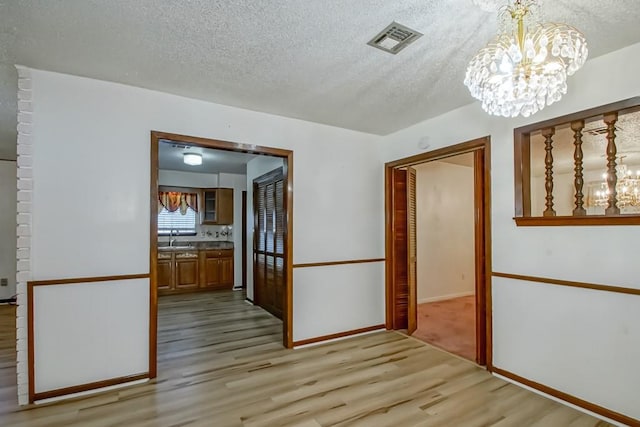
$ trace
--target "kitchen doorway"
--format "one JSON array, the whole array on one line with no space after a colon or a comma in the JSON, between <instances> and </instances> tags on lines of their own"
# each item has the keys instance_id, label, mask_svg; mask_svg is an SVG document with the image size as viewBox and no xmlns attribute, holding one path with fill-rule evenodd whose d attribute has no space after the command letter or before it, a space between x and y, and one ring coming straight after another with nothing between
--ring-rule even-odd
<instances>
[{"instance_id":1,"label":"kitchen doorway","mask_svg":"<svg viewBox=\"0 0 640 427\"><path fill-rule=\"evenodd\" d=\"M158 286L159 282L158 265L158 222L159 192L158 188L159 164L158 154L160 142L169 141L177 141L181 144L190 147L256 155L261 158L268 158L279 159L282 165L284 187L283 188L283 249L283 268L284 280L282 327L282 344L287 348L293 348L292 333L292 238L293 174L293 151L279 149L190 136L151 131L151 144L150 215L150 316L149 369L151 378L155 378L157 374L158 314ZM194 284L200 274L190 274L186 267L185 277L194 276ZM201 272L208 272L210 269L207 263L206 270L201 268ZM204 216L208 213L205 205ZM203 200L206 206L207 200L206 196ZM252 280L248 280L248 288ZM183 263L187 266L187 260Z\"/></svg>"},{"instance_id":2,"label":"kitchen doorway","mask_svg":"<svg viewBox=\"0 0 640 427\"><path fill-rule=\"evenodd\" d=\"M468 344L463 356L491 370L491 298L490 279L491 263L490 220L490 138L486 137L388 163L385 168L386 244L386 329L405 330L410 335L422 335L431 328L436 329L440 324L449 322L446 318L436 319L424 316L427 306L419 306L419 302L434 302L440 298L451 299L449 307L430 307L435 314L453 310L463 310L451 315L456 321L470 316L474 325L468 326L474 342L472 354L468 353ZM418 264L425 250L445 251L434 246L453 243L446 238L453 239L455 231L450 231L448 236L442 235L443 223L437 223L452 215L445 212L447 204L442 193L430 200L420 200L420 181L423 188L429 187L425 183L449 178L460 181L460 177L448 178L438 174L437 167L450 169L457 163L466 163L470 168L470 179L466 181L468 196L447 194L452 206L462 206L456 198L471 198L470 212L465 213L465 218L471 222L466 244L458 241L471 255L469 272L453 260L449 263L458 279L465 275L464 285L471 289L457 290L436 290L438 284L433 282L443 280L442 265L430 265ZM432 343L451 352L461 354L453 348L448 349L439 342ZM467 298L455 300L455 296ZM419 317L421 310L423 315L420 322ZM418 216L420 208L423 214Z\"/></svg>"}]
</instances>

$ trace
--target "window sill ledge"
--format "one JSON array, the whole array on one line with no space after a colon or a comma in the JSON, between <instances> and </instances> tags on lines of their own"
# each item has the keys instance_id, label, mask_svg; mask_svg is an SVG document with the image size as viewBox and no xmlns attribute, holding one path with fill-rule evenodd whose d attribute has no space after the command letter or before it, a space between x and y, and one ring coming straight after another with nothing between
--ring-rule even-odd
<instances>
[{"instance_id":1,"label":"window sill ledge","mask_svg":"<svg viewBox=\"0 0 640 427\"><path fill-rule=\"evenodd\" d=\"M627 215L601 216L592 215L588 216L566 216L544 217L514 217L517 226L594 226L635 225L640 225L640 215Z\"/></svg>"}]
</instances>

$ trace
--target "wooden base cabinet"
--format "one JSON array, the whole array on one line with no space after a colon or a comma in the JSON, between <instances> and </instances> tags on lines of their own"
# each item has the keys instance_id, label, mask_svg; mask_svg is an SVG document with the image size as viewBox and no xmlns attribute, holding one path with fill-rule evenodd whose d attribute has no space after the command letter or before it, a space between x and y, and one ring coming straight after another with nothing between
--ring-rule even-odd
<instances>
[{"instance_id":1,"label":"wooden base cabinet","mask_svg":"<svg viewBox=\"0 0 640 427\"><path fill-rule=\"evenodd\" d=\"M219 271L221 284L225 286L233 288L234 272L234 261L233 256L229 257L221 257L219 260Z\"/></svg>"},{"instance_id":2,"label":"wooden base cabinet","mask_svg":"<svg viewBox=\"0 0 640 427\"><path fill-rule=\"evenodd\" d=\"M157 287L159 295L173 294L203 290L232 289L234 278L234 252L232 248L223 250L195 250L180 252L159 252L157 266Z\"/></svg>"},{"instance_id":3,"label":"wooden base cabinet","mask_svg":"<svg viewBox=\"0 0 640 427\"><path fill-rule=\"evenodd\" d=\"M174 289L174 281L173 277L174 273L173 262L173 253L158 253L157 272L157 287L159 292L170 291Z\"/></svg>"},{"instance_id":4,"label":"wooden base cabinet","mask_svg":"<svg viewBox=\"0 0 640 427\"><path fill-rule=\"evenodd\" d=\"M232 289L234 276L233 261L233 249L227 250L208 250L200 252L201 278L201 287L209 289Z\"/></svg>"},{"instance_id":5,"label":"wooden base cabinet","mask_svg":"<svg viewBox=\"0 0 640 427\"><path fill-rule=\"evenodd\" d=\"M197 252L192 253L188 252L186 253L179 253L175 255L175 271L176 269L175 278L176 276L175 287L176 290L187 289L197 289L199 286L199 263L198 261L199 257Z\"/></svg>"}]
</instances>

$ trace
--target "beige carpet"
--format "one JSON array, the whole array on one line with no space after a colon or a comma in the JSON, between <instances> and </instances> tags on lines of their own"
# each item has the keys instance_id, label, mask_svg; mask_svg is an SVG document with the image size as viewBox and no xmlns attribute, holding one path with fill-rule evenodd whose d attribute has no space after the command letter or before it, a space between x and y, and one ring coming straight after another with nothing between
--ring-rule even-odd
<instances>
[{"instance_id":1,"label":"beige carpet","mask_svg":"<svg viewBox=\"0 0 640 427\"><path fill-rule=\"evenodd\" d=\"M437 302L421 304L418 305L418 328L413 336L428 343L473 361L476 361L476 352L475 331L476 327L475 310L475 296L467 296Z\"/></svg>"}]
</instances>

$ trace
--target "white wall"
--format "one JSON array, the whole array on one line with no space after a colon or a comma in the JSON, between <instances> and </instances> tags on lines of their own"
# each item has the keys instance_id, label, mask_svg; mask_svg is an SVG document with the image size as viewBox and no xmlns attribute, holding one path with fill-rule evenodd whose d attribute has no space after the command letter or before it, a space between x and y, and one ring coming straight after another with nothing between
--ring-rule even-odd
<instances>
[{"instance_id":1,"label":"white wall","mask_svg":"<svg viewBox=\"0 0 640 427\"><path fill-rule=\"evenodd\" d=\"M294 337L296 341L311 337L331 335L336 329L354 330L372 326L382 325L385 321L384 287L379 284L384 275L384 262L374 263L355 264L351 266L338 265L322 268L315 267L294 269L293 276L295 287L293 296L294 310L294 324L298 325L294 332ZM354 302L363 297L368 298L366 303L354 307ZM326 298L327 292L337 296L332 301ZM301 335L300 330L306 331L307 335Z\"/></svg>"},{"instance_id":2,"label":"white wall","mask_svg":"<svg viewBox=\"0 0 640 427\"><path fill-rule=\"evenodd\" d=\"M376 150L380 137L353 131L224 106L119 84L30 69L28 86L32 88L33 117L29 137L33 142L33 225L30 279L43 279L145 273L149 271L149 227L150 131L156 130L294 150L294 236L293 255L295 263L378 258L384 255L382 171ZM296 302L328 306L347 303L360 323L378 324L383 316L383 275L354 276L350 271L361 271L362 267L355 265L339 271L345 285L362 289L359 280L366 280L366 292L335 292L331 289L321 291L308 287L314 277L322 277L323 268L312 270L293 284ZM314 338L318 317L311 317L294 306L294 339ZM87 337L108 335L113 328L106 317L86 331ZM354 322L332 319L328 333L339 333L350 329ZM23 377L18 386L22 397L26 386ZM67 351L72 353L79 350L72 345ZM380 267L370 266L367 271L377 271ZM346 277L358 277L355 284ZM121 312L113 311L112 316L121 316ZM100 159L85 162L77 159ZM26 346L24 338L18 345ZM60 209L61 203L70 209ZM133 363L122 368L134 368Z\"/></svg>"},{"instance_id":3,"label":"white wall","mask_svg":"<svg viewBox=\"0 0 640 427\"><path fill-rule=\"evenodd\" d=\"M4 299L15 295L16 291L16 200L17 192L16 163L15 161L0 160L0 278L8 278L8 286L4 287L0 287L0 299Z\"/></svg>"},{"instance_id":4,"label":"white wall","mask_svg":"<svg viewBox=\"0 0 640 427\"><path fill-rule=\"evenodd\" d=\"M200 188L213 188L218 187L218 183L219 177L217 173L200 173L160 169L158 176L158 185L165 186L178 186Z\"/></svg>"},{"instance_id":5,"label":"white wall","mask_svg":"<svg viewBox=\"0 0 640 427\"><path fill-rule=\"evenodd\" d=\"M513 128L593 107L640 95L640 80L636 77L640 65L640 43L591 60L569 80L569 92L562 101L527 119L507 119L488 116L476 103L423 122L387 137L383 145L383 160L388 161L419 153L418 142L427 136L432 150L491 134L492 214L493 271L620 286L640 289L640 264L633 262L632 242L640 241L640 228L635 226L595 227L516 227L514 221L513 154ZM640 406L630 401L630 397L640 395L640 372L637 368L637 361L640 356L640 334L637 297L555 286L533 285L514 280L493 280L493 353L496 366L576 396L587 396L591 402L639 419ZM540 358L541 351L552 354L552 358ZM596 334L592 327L595 318L599 321Z\"/></svg>"},{"instance_id":6,"label":"white wall","mask_svg":"<svg viewBox=\"0 0 640 427\"><path fill-rule=\"evenodd\" d=\"M471 294L475 293L474 220L474 169L470 167L438 161L434 161L415 166L416 172L417 266L417 293L418 303L432 302Z\"/></svg>"},{"instance_id":7,"label":"white wall","mask_svg":"<svg viewBox=\"0 0 640 427\"><path fill-rule=\"evenodd\" d=\"M37 332L34 342L35 346L34 368L37 373L34 392L43 392L106 379L147 373L148 366L149 299L148 295L149 281L145 279L135 279L94 283L40 286L34 288L34 328Z\"/></svg>"},{"instance_id":8,"label":"white wall","mask_svg":"<svg viewBox=\"0 0 640 427\"><path fill-rule=\"evenodd\" d=\"M261 156L253 159L247 163L246 188L247 190L247 209L246 213L247 217L247 291L247 297L252 301L254 296L253 277L253 234L254 230L253 201L253 180L258 177L275 169L283 167L285 161L281 158L266 156Z\"/></svg>"}]
</instances>

